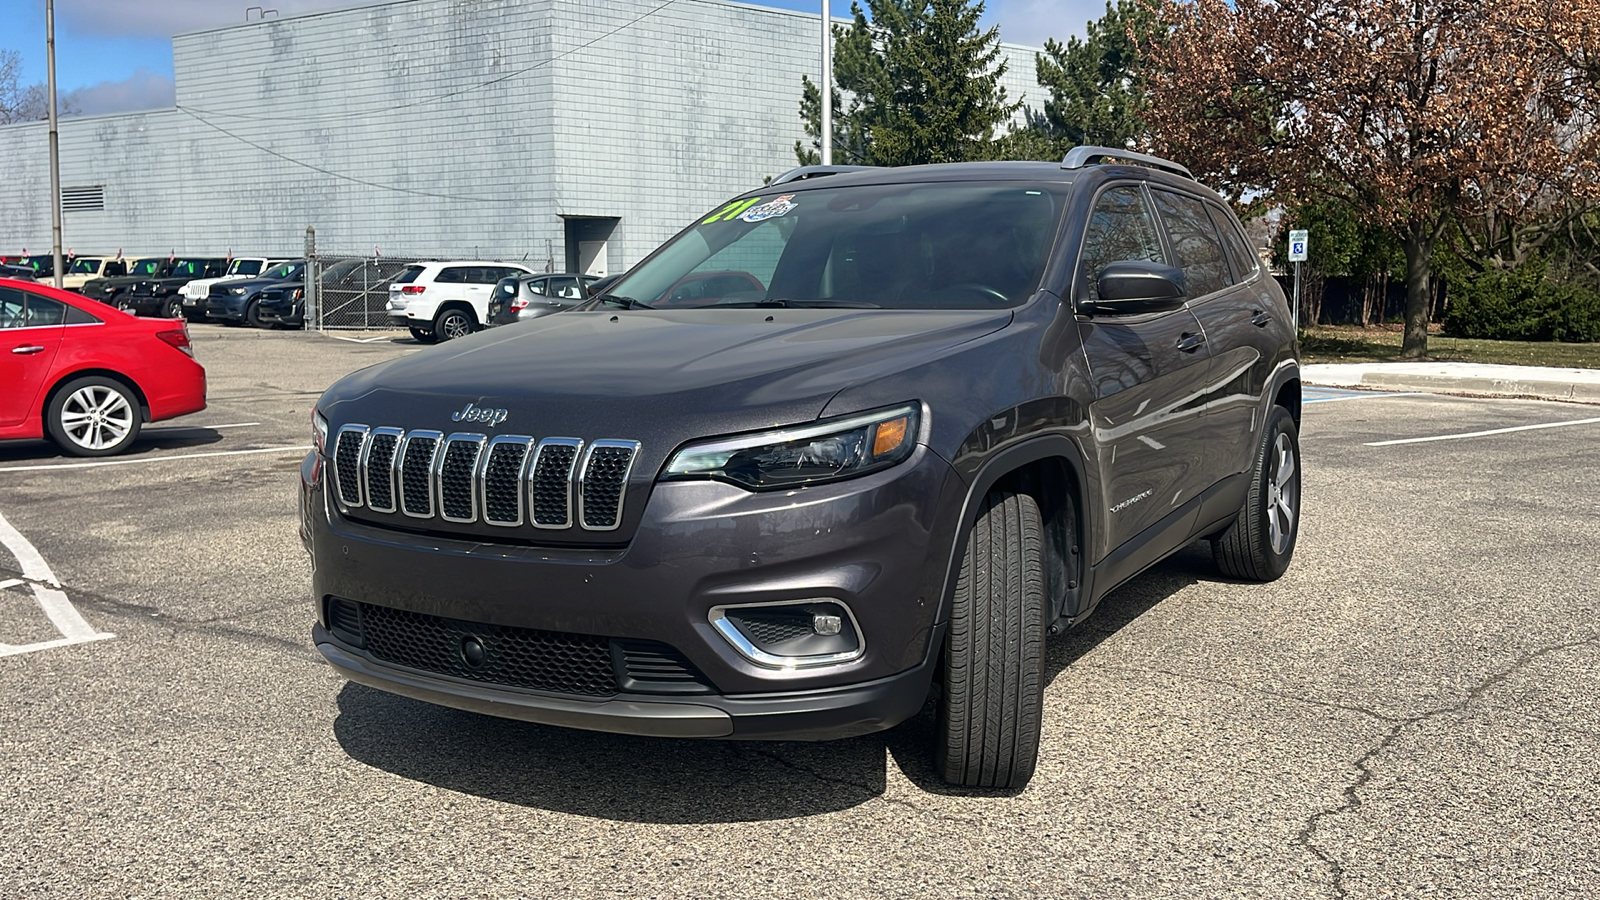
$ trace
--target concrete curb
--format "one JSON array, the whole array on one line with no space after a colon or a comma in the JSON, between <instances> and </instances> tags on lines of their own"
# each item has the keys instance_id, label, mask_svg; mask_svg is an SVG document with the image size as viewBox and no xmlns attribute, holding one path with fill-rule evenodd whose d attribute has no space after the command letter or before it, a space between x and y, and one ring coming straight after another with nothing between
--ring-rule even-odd
<instances>
[{"instance_id":1,"label":"concrete curb","mask_svg":"<svg viewBox=\"0 0 1600 900\"><path fill-rule=\"evenodd\" d=\"M1413 363L1312 364L1303 367L1302 375L1307 385L1407 390L1434 393L1529 398L1600 404L1600 369L1573 369L1546 367L1421 362Z\"/></svg>"}]
</instances>

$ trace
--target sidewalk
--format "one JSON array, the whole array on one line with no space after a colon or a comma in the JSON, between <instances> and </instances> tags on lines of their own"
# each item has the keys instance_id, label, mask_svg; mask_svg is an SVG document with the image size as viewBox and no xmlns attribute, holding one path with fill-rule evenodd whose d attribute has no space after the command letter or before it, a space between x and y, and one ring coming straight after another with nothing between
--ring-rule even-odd
<instances>
[{"instance_id":1,"label":"sidewalk","mask_svg":"<svg viewBox=\"0 0 1600 900\"><path fill-rule=\"evenodd\" d=\"M1600 369L1589 369L1437 362L1391 362L1387 363L1311 364L1302 367L1302 377L1307 385L1415 391L1435 393L1484 395L1572 401L1600 404Z\"/></svg>"}]
</instances>

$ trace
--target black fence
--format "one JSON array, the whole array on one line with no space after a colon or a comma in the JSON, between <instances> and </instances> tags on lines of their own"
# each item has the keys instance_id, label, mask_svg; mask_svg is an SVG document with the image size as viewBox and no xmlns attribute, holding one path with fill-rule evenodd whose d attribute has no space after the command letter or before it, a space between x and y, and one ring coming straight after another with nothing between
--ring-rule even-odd
<instances>
[{"instance_id":1,"label":"black fence","mask_svg":"<svg viewBox=\"0 0 1600 900\"><path fill-rule=\"evenodd\" d=\"M398 276L419 260L415 258L383 256L351 256L321 253L315 262L318 290L316 315L307 315L306 329L311 330L355 330L392 328L385 311L389 294L389 287Z\"/></svg>"}]
</instances>

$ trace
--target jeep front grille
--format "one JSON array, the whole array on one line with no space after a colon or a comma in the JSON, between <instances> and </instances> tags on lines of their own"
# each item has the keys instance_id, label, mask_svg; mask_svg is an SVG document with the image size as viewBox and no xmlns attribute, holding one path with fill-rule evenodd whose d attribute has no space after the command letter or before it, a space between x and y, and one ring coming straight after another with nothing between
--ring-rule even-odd
<instances>
[{"instance_id":1,"label":"jeep front grille","mask_svg":"<svg viewBox=\"0 0 1600 900\"><path fill-rule=\"evenodd\" d=\"M407 517L461 524L483 523L510 528L528 525L538 529L557 530L579 527L588 531L611 531L621 526L629 476L641 444L635 441L599 440L587 446L581 439L558 437L537 440L528 436L510 435L491 438L483 434L416 431L352 424L340 427L334 447L333 478L335 496L344 510L366 508L376 513L402 513Z\"/></svg>"}]
</instances>

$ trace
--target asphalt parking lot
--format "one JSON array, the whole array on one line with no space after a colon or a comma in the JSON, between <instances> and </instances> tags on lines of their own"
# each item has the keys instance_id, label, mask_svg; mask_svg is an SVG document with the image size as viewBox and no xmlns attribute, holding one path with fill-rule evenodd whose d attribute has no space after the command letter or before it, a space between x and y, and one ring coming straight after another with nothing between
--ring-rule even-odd
<instances>
[{"instance_id":1,"label":"asphalt parking lot","mask_svg":"<svg viewBox=\"0 0 1600 900\"><path fill-rule=\"evenodd\" d=\"M1203 545L1189 548L1110 596L1091 620L1051 643L1043 751L1035 780L1019 795L948 789L931 769L932 719L927 713L886 734L826 744L679 742L568 731L444 710L342 682L311 648L307 559L296 537L294 488L314 398L337 376L419 345L197 326L195 351L210 375L210 409L148 430L131 455L87 467L42 443L0 443L0 567L0 896L559 897L1582 897L1600 886L1600 517L1600 423L1523 429L1593 418L1594 407L1527 401L1309 391L1303 426L1306 514L1295 564L1280 582L1250 587L1218 579Z\"/></svg>"}]
</instances>

